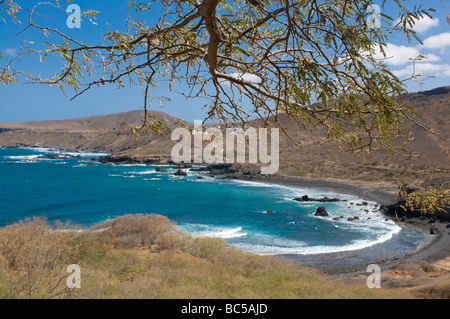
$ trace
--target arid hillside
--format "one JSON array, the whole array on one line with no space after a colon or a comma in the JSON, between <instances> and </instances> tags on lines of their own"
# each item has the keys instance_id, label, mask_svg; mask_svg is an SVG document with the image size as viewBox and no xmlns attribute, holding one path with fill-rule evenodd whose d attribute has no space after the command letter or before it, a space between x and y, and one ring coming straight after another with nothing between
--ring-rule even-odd
<instances>
[{"instance_id":1,"label":"arid hillside","mask_svg":"<svg viewBox=\"0 0 450 319\"><path fill-rule=\"evenodd\" d=\"M144 115L144 111L132 111L128 112L57 121L26 122L14 123L0 123L0 145L5 146L28 146L60 148L64 148L78 150L88 150L114 153L135 148L139 148L127 124L131 125L142 126ZM157 119L172 128L176 126L177 119L163 112L151 111L149 114L153 120ZM140 136L139 143L145 144L151 141L165 141L167 137L155 136Z\"/></svg>"},{"instance_id":2,"label":"arid hillside","mask_svg":"<svg viewBox=\"0 0 450 319\"><path fill-rule=\"evenodd\" d=\"M294 146L287 138L282 140L280 164L285 174L313 177L326 177L365 180L389 180L395 182L405 181L414 182L427 181L442 182L449 179L450 161L450 132L448 124L450 120L450 87L444 87L425 92L408 94L403 97L405 103L413 105L420 118L418 120L423 127L409 121L405 122L405 126L412 132L411 140L407 146L411 155L377 151L361 154L357 156L344 152L336 144L324 142L325 133L294 130L294 125L291 130L297 141L301 140L301 147ZM399 140L392 143L397 145L404 140Z\"/></svg>"},{"instance_id":3,"label":"arid hillside","mask_svg":"<svg viewBox=\"0 0 450 319\"><path fill-rule=\"evenodd\" d=\"M1 123L1 128L10 129L46 130L117 130L124 123L139 125L143 123L143 111L135 111L113 114L95 116L73 119L54 121L23 122L13 123ZM177 119L163 112L155 111L151 111L149 115L157 117L163 121L167 121L169 123L175 123Z\"/></svg>"},{"instance_id":4,"label":"arid hillside","mask_svg":"<svg viewBox=\"0 0 450 319\"><path fill-rule=\"evenodd\" d=\"M300 145L295 145L281 133L280 148L280 175L286 175L317 178L330 178L369 181L389 181L395 183L405 182L422 183L441 183L450 179L450 131L448 127L450 120L450 86L422 92L404 95L404 102L415 106L423 128L411 122L404 124L412 130L412 139L408 147L411 152L411 156L379 151L357 156L341 151L337 144L326 142L324 131L305 129L301 130L296 123L287 119L282 119L283 126ZM123 123L142 125L143 110L122 113L59 121L11 123L0 123L0 146L32 146L66 148L81 150L92 150L113 153L113 157L119 161L131 160L145 162L150 158L154 161L170 159L170 153L174 143L168 134L138 137L138 144L135 143L135 138ZM177 118L161 112L150 112L151 115L158 118L172 128L176 126Z\"/></svg>"}]
</instances>

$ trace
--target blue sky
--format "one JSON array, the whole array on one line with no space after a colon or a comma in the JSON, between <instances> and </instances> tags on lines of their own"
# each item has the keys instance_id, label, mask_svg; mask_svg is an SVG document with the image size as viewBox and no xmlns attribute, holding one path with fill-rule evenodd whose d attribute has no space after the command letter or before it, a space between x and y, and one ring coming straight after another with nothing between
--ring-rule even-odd
<instances>
[{"instance_id":1,"label":"blue sky","mask_svg":"<svg viewBox=\"0 0 450 319\"><path fill-rule=\"evenodd\" d=\"M66 97L59 88L33 84L15 84L0 87L0 122L54 120L130 111L143 108L143 94L141 86L134 86L119 90L114 86L107 86L91 90L70 102L71 93ZM422 46L413 39L410 44L404 37L393 37L388 42L386 62L400 79L408 78L412 72L411 59L421 54L429 58L416 64L416 72L430 79L422 79L422 83L408 82L408 90L412 92L450 85L450 27L447 23L447 16L450 12L450 1L440 0L423 1L404 1L411 10L415 5L423 4L423 8L434 8L433 19L424 19L416 23L415 29L424 43ZM45 7L42 11L49 19L40 18L41 24L49 24L61 31L88 44L96 44L101 42L101 36L109 30L122 30L125 24L127 9L125 0L75 0L71 3L79 5L82 11L91 10L100 10L94 21L84 17L80 29L69 29L66 24L67 14L64 10ZM150 93L155 96L168 96L172 102L165 102L162 109L158 100L153 100L151 109L161 111L189 121L205 118L204 100L188 100L162 86ZM42 40L42 35L36 31L30 30L15 37L26 25L26 17L22 16L22 25L9 21L5 24L0 21L0 49L8 59L13 58L20 50L20 40L37 41ZM44 64L40 63L38 54L21 59L15 66L19 69L24 69L43 74L53 74L57 67L61 66L58 61L47 60ZM393 18L398 16L398 10L393 9L396 5L388 5L382 11ZM24 0L19 2L24 7L29 7L37 3L36 1ZM158 8L154 14L149 14L148 23L157 18Z\"/></svg>"}]
</instances>

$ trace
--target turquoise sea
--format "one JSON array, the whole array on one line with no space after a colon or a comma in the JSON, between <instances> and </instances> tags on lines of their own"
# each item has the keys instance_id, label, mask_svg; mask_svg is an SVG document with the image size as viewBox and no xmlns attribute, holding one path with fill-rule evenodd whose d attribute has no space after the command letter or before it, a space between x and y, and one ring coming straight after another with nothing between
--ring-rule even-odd
<instances>
[{"instance_id":1,"label":"turquoise sea","mask_svg":"<svg viewBox=\"0 0 450 319\"><path fill-rule=\"evenodd\" d=\"M152 213L164 215L176 223L183 230L195 236L218 237L241 249L264 255L306 255L335 252L352 251L384 244L394 239L397 245L406 252L415 250L429 238L428 234L404 230L391 221L385 221L385 217L373 210L375 203L369 201L368 206L358 206L363 200L350 195L312 189L244 181L214 179L204 174L186 169L188 177L173 176L176 169L167 165L168 173L155 172L156 166L136 165L109 165L93 162L92 158L107 154L75 153L39 148L0 148L0 227L31 217L45 217L50 221L66 221L86 227L124 214L141 213ZM311 197L337 197L348 200L344 202L318 203L312 202L305 203L293 201L294 197L300 197L306 194ZM326 218L314 216L317 206L325 206L330 216ZM80 155L76 158L44 159L40 155ZM348 221L347 217L360 217L354 221ZM331 218L345 216L334 222Z\"/></svg>"}]
</instances>

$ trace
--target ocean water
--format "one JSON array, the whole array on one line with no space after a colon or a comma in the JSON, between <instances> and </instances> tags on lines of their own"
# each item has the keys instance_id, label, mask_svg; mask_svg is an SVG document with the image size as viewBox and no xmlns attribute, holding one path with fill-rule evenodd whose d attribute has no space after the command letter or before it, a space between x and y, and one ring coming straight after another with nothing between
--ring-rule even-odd
<instances>
[{"instance_id":1,"label":"ocean water","mask_svg":"<svg viewBox=\"0 0 450 319\"><path fill-rule=\"evenodd\" d=\"M156 166L136 165L109 165L92 162L92 158L107 154L73 153L41 148L0 148L0 227L31 217L45 217L50 221L66 221L87 227L124 214L147 213L161 214L176 222L179 228L195 236L221 237L237 248L263 255L303 255L349 251L375 246L393 239L400 240L405 251L414 251L428 239L426 234L403 230L397 225L373 210L375 203L369 202L369 206L358 206L363 200L350 195L314 189L293 187L255 182L214 179L200 172L186 170L189 176L179 177L172 174L177 170L170 166L165 166L169 173L156 172ZM292 200L306 194L311 197L337 197L348 200L344 202L318 203L313 202L303 203ZM37 157L50 154L63 155L81 155L77 158L57 159L42 159ZM325 206L330 217L325 218L314 216L317 206ZM360 217L355 222L347 221L347 217ZM345 216L336 221L331 218Z\"/></svg>"}]
</instances>

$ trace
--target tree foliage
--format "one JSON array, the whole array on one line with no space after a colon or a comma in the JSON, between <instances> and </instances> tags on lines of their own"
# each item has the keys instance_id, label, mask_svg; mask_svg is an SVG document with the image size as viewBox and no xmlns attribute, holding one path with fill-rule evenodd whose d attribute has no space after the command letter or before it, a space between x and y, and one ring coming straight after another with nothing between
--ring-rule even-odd
<instances>
[{"instance_id":1,"label":"tree foliage","mask_svg":"<svg viewBox=\"0 0 450 319\"><path fill-rule=\"evenodd\" d=\"M6 12L14 22L18 22L17 13L25 10L29 15L29 20L24 29L34 28L60 39L36 48L25 42L23 53L39 54L42 60L55 55L64 61L65 66L48 79L26 74L35 83L57 85L64 91L68 86L75 90L74 98L97 86L113 84L120 88L129 85L142 85L145 95L144 107L147 111L151 91L163 82L168 84L170 88L179 83L187 84L186 98L207 98L208 118L225 122L236 121L247 122L258 117L266 125L278 125L281 117L286 116L297 121L300 127L310 126L326 128L330 140L338 141L347 150L354 152L391 148L389 142L394 136L405 135L402 124L405 118L415 118L414 109L398 100L405 91L404 85L374 53L385 50L389 33L400 32L417 38L411 27L417 19L429 14L430 10L416 9L412 12L403 7L400 0L394 0L402 14L397 21L385 15L375 16L371 9L372 2L365 0L286 0L282 1L260 0L171 0L142 2L128 1L129 14L123 30L106 32L100 45L89 45L66 35L59 30L33 22L41 7L50 3L37 3L33 8L23 9L12 0L2 0L0 4L0 13ZM17 72L10 69L8 64L0 69L0 81L6 85L17 80ZM133 128L135 132L146 128L152 120L146 120L143 126ZM97 12L87 11L82 15L93 17ZM379 19L381 27L373 26L373 19ZM154 10L160 15L154 22ZM64 9L57 2L50 5Z\"/></svg>"},{"instance_id":2,"label":"tree foliage","mask_svg":"<svg viewBox=\"0 0 450 319\"><path fill-rule=\"evenodd\" d=\"M410 211L418 210L424 215L431 214L435 214L436 212L443 213L447 213L450 207L450 191L448 183L445 183L439 186L432 186L425 188L419 189L418 191L408 194L404 189L400 189L398 196L403 200L404 204L402 207L406 210L412 210Z\"/></svg>"}]
</instances>

